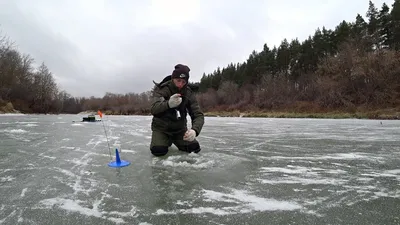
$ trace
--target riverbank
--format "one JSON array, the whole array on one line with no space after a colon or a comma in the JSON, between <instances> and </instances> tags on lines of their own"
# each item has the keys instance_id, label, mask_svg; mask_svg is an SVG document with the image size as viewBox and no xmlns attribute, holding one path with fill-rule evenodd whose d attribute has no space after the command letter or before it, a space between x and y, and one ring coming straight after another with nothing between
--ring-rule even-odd
<instances>
[{"instance_id":1,"label":"riverbank","mask_svg":"<svg viewBox=\"0 0 400 225\"><path fill-rule=\"evenodd\" d=\"M396 120L400 120L400 107L388 109L366 110L361 110L354 112L336 111L314 112L301 112L279 111L241 111L237 110L233 111L216 111L204 112L205 116L210 117L243 117L266 118L314 118L337 119L346 119L350 118L365 119ZM12 105L6 104L8 105L0 107L0 114L21 114L21 112L13 108ZM114 112L109 110L104 110L106 111L102 111L104 115L127 115L125 116L134 115L149 116L152 114L146 113L122 114L118 112ZM97 114L97 111L88 110L83 112L78 113L75 115L82 115Z\"/></svg>"},{"instance_id":2,"label":"riverbank","mask_svg":"<svg viewBox=\"0 0 400 225\"><path fill-rule=\"evenodd\" d=\"M0 114L21 114L21 112L17 110L15 110L13 104L10 102L6 103L4 103L0 104Z\"/></svg>"},{"instance_id":3,"label":"riverbank","mask_svg":"<svg viewBox=\"0 0 400 225\"><path fill-rule=\"evenodd\" d=\"M385 120L389 119L392 120L396 120L400 119L400 108L392 108L394 109L375 110L371 111L349 112L334 111L328 112L291 112L269 111L220 111L206 112L205 115L209 117L250 117L279 118L315 118L338 119L356 118L359 119L378 119Z\"/></svg>"},{"instance_id":4,"label":"riverbank","mask_svg":"<svg viewBox=\"0 0 400 225\"><path fill-rule=\"evenodd\" d=\"M398 108L386 109L372 110L366 111L366 110L354 112L335 111L319 112L298 112L276 111L216 111L204 112L205 116L210 117L243 117L266 118L315 118L338 119L345 119L350 118L365 119L396 120L400 119L400 107L396 107ZM107 110L102 112L105 115L135 115L148 116L152 114L147 113L123 114ZM96 113L95 111L86 111L78 114L85 114Z\"/></svg>"}]
</instances>

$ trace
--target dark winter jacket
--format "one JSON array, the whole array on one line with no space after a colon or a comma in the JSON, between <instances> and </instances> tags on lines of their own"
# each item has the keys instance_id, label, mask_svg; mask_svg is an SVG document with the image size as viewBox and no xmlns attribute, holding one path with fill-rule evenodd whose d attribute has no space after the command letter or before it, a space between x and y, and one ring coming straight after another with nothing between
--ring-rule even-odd
<instances>
[{"instance_id":1,"label":"dark winter jacket","mask_svg":"<svg viewBox=\"0 0 400 225\"><path fill-rule=\"evenodd\" d=\"M183 134L187 129L187 112L190 116L192 121L192 129L195 130L197 137L199 135L204 124L204 115L200 108L195 96L195 94L191 85L187 85L180 90L180 92L168 75L160 84L155 83L156 85L153 92L153 99L151 107L151 113L153 116L151 127L154 130L171 134ZM168 103L169 98L176 93L180 93L182 98L182 102L177 108L169 108ZM179 110L180 114L180 118L177 118L176 110Z\"/></svg>"}]
</instances>

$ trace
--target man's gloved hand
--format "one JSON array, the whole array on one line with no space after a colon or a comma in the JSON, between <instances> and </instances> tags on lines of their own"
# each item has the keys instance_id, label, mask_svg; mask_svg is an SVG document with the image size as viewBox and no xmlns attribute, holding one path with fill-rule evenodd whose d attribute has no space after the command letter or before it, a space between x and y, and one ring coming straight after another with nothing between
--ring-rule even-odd
<instances>
[{"instance_id":1,"label":"man's gloved hand","mask_svg":"<svg viewBox=\"0 0 400 225\"><path fill-rule=\"evenodd\" d=\"M192 141L195 139L196 133L193 129L189 129L191 130L186 131L185 136L184 134L183 140L191 142Z\"/></svg>"},{"instance_id":2,"label":"man's gloved hand","mask_svg":"<svg viewBox=\"0 0 400 225\"><path fill-rule=\"evenodd\" d=\"M173 95L172 95L169 100L168 103L168 104L170 108L174 108L180 105L182 101L182 98L179 96L182 96L178 93L177 93Z\"/></svg>"}]
</instances>

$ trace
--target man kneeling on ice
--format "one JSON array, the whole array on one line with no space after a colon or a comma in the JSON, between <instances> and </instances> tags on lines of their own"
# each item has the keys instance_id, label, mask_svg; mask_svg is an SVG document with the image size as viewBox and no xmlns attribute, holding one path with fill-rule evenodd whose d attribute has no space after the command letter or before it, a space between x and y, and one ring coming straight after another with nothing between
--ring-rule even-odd
<instances>
[{"instance_id":1,"label":"man kneeling on ice","mask_svg":"<svg viewBox=\"0 0 400 225\"><path fill-rule=\"evenodd\" d=\"M156 86L153 91L153 101L151 107L151 113L153 117L151 125L152 133L150 148L152 154L156 156L162 156L168 154L168 148L174 143L180 151L193 152L197 153L201 150L199 143L195 138L200 134L204 123L204 115L200 108L194 93L198 89L189 83L189 67L181 64L177 64L174 69L171 75L166 77L158 84L153 81ZM192 125L191 129L187 130L187 113L189 113L192 121Z\"/></svg>"}]
</instances>

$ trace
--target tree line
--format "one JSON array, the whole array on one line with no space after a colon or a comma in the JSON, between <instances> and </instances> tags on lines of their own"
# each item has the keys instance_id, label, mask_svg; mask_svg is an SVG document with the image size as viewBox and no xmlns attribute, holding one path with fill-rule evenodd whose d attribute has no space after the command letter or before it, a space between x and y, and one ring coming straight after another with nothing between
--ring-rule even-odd
<instances>
[{"instance_id":1,"label":"tree line","mask_svg":"<svg viewBox=\"0 0 400 225\"><path fill-rule=\"evenodd\" d=\"M384 2L379 10L371 0L365 18L358 13L353 22L343 21L333 29L317 28L314 34L301 42L297 38L290 40L284 39L278 47L270 47L265 43L261 52L253 51L245 63L232 63L223 68L218 68L212 73L203 75L199 85L201 92L199 99L204 109L209 110L270 110L309 111L340 110L349 111L393 107L400 103L400 4L400 0L395 0L391 9Z\"/></svg>"},{"instance_id":2,"label":"tree line","mask_svg":"<svg viewBox=\"0 0 400 225\"><path fill-rule=\"evenodd\" d=\"M12 41L4 35L0 35L0 112L12 112L16 110L25 113L66 113L75 114L84 111L96 111L100 109L109 112L119 114L149 114L151 91L140 93L115 94L107 92L102 98L90 97L75 97L64 90L60 90L51 71L50 71L43 61L37 68L34 65L35 61L30 55L19 52Z\"/></svg>"},{"instance_id":3,"label":"tree line","mask_svg":"<svg viewBox=\"0 0 400 225\"><path fill-rule=\"evenodd\" d=\"M199 88L197 98L204 111L222 111L239 110L254 111L261 110L306 111L320 112L334 110L352 111L396 107L400 102L400 0L395 0L391 8L384 2L379 9L369 0L369 7L364 17L358 13L352 22L342 21L333 29L317 28L314 34L302 41L297 38L291 40L283 39L279 46L269 46L265 44L260 52L254 50L245 62L231 63L208 74L204 73L200 81L195 83ZM11 104L13 108L25 113L78 113L84 111L95 111L99 109L114 114L148 114L151 102L152 90L141 93L116 94L107 92L103 97L75 97L63 90L60 90L47 66L43 63L35 69L33 65L34 59L28 55L20 53L9 39L3 35L0 39L0 107Z\"/></svg>"}]
</instances>

